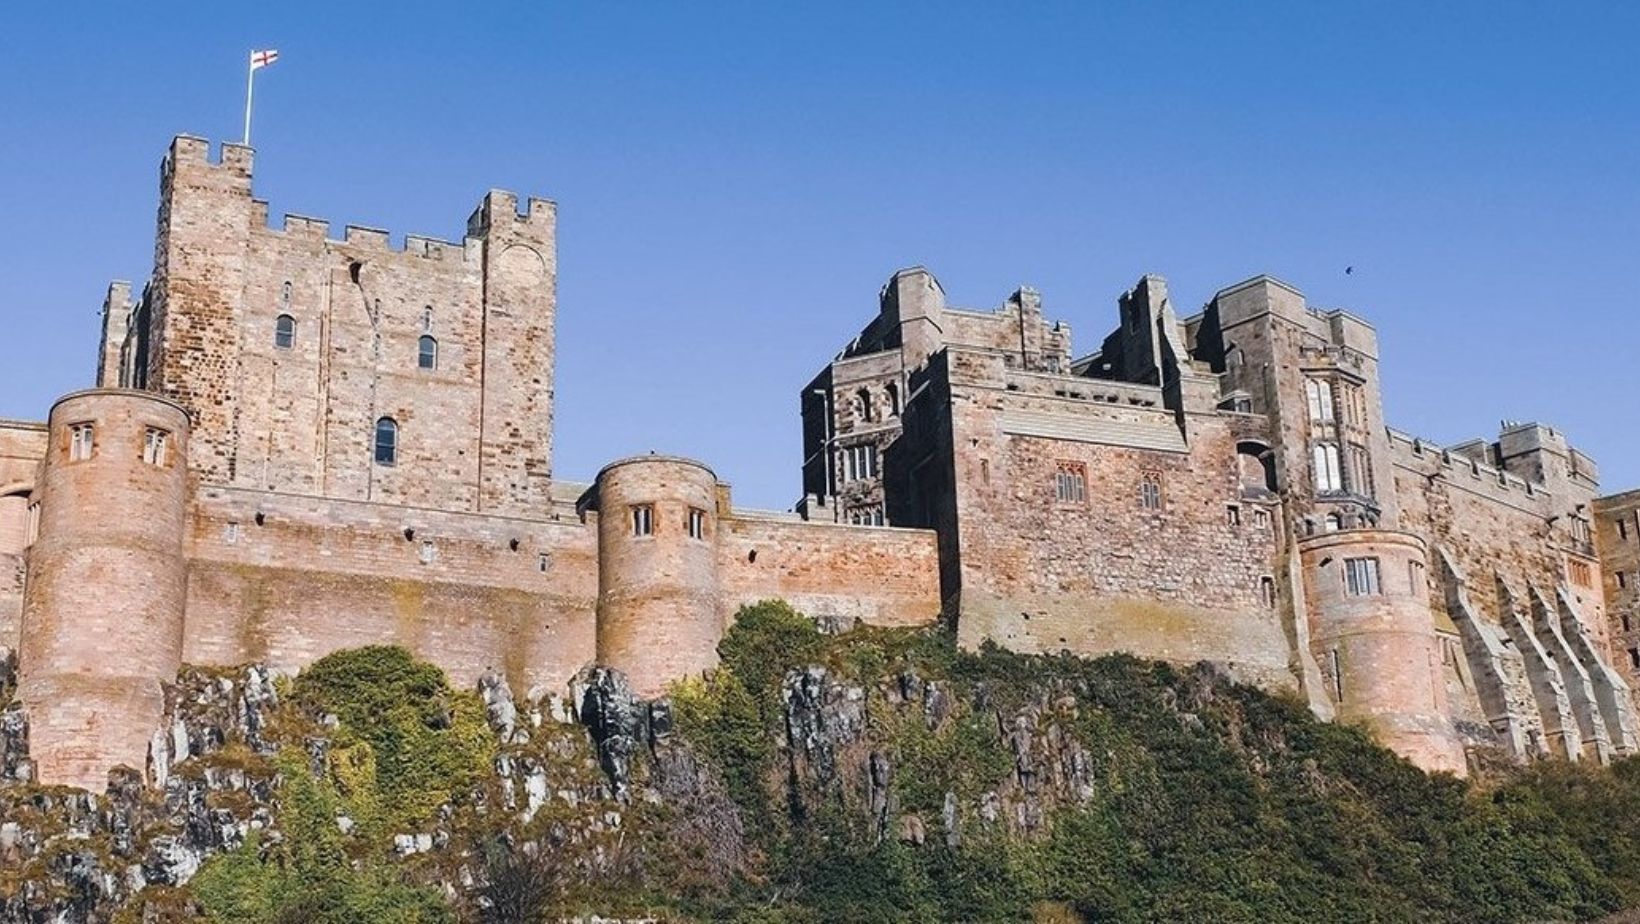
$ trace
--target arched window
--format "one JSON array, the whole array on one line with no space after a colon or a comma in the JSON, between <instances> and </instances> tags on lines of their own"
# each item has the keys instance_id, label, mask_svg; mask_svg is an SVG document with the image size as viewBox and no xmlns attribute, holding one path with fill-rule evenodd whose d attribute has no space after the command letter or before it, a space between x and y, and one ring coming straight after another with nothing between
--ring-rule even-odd
<instances>
[{"instance_id":1,"label":"arched window","mask_svg":"<svg viewBox=\"0 0 1640 924\"><path fill-rule=\"evenodd\" d=\"M376 423L374 445L374 460L378 465L391 466L396 464L398 437L398 425L391 417L381 417Z\"/></svg>"},{"instance_id":2,"label":"arched window","mask_svg":"<svg viewBox=\"0 0 1640 924\"><path fill-rule=\"evenodd\" d=\"M422 335L418 342L418 368L425 370L433 370L437 368L438 345L436 339L429 335Z\"/></svg>"},{"instance_id":3,"label":"arched window","mask_svg":"<svg viewBox=\"0 0 1640 924\"><path fill-rule=\"evenodd\" d=\"M871 394L869 389L862 388L858 392L856 398L859 416L862 421L869 422L873 419L873 407Z\"/></svg>"},{"instance_id":4,"label":"arched window","mask_svg":"<svg viewBox=\"0 0 1640 924\"><path fill-rule=\"evenodd\" d=\"M293 349L296 333L296 323L294 318L287 314L280 314L276 320L274 346L279 349Z\"/></svg>"},{"instance_id":5,"label":"arched window","mask_svg":"<svg viewBox=\"0 0 1640 924\"><path fill-rule=\"evenodd\" d=\"M898 383L894 382L889 382L886 387L886 393L888 401L888 411L891 416L898 417L901 413L901 403Z\"/></svg>"},{"instance_id":6,"label":"arched window","mask_svg":"<svg viewBox=\"0 0 1640 924\"><path fill-rule=\"evenodd\" d=\"M433 329L433 309L431 305L425 306L422 321L423 329L424 333L431 333Z\"/></svg>"}]
</instances>

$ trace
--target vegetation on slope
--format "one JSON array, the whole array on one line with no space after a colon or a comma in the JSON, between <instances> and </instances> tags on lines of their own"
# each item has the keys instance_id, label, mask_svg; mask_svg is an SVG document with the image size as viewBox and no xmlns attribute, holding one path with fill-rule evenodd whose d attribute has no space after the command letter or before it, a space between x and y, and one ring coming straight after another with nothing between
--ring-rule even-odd
<instances>
[{"instance_id":1,"label":"vegetation on slope","mask_svg":"<svg viewBox=\"0 0 1640 924\"><path fill-rule=\"evenodd\" d=\"M315 727L284 718L275 840L263 839L209 861L189 888L214 921L330 921L553 920L590 912L749 922L997 921L1584 921L1640 902L1640 761L1603 768L1552 762L1477 783L1425 775L1348 727L1315 722L1300 702L1229 683L1205 667L1183 670L1130 658L1025 657L996 650L958 652L945 631L864 630L826 637L782 603L746 608L722 644L720 670L675 688L668 745L699 757L740 816L745 862L733 876L713 871L675 843L680 819L703 810L691 801L642 794L663 746L640 749L632 804L584 803L590 813L624 812L624 835L595 843L604 866L583 866L563 808L544 808L527 829L499 814L471 814L498 751L476 696L452 691L437 671L391 648L333 654L294 680L287 698L305 717L332 716L329 770L302 749ZM452 908L430 886L429 869L393 856L390 837L439 815L466 819L464 849L480 880ZM859 708L863 726L809 751L787 744L806 701L791 677L809 667L827 708ZM584 743L553 747L590 767ZM338 816L359 826L344 835Z\"/></svg>"}]
</instances>

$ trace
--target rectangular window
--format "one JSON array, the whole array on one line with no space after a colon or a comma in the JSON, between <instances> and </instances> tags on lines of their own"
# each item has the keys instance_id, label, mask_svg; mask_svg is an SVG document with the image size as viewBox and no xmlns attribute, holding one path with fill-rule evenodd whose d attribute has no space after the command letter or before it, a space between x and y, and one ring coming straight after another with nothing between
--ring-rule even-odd
<instances>
[{"instance_id":1,"label":"rectangular window","mask_svg":"<svg viewBox=\"0 0 1640 924\"><path fill-rule=\"evenodd\" d=\"M1573 582L1584 587L1590 586L1592 582L1590 566L1585 561L1573 560L1568 563L1568 571Z\"/></svg>"},{"instance_id":2,"label":"rectangular window","mask_svg":"<svg viewBox=\"0 0 1640 924\"><path fill-rule=\"evenodd\" d=\"M437 560L437 548L435 543L431 540L423 540L420 545L419 560L424 564L430 564Z\"/></svg>"},{"instance_id":3,"label":"rectangular window","mask_svg":"<svg viewBox=\"0 0 1640 924\"><path fill-rule=\"evenodd\" d=\"M1616 522L1619 541L1627 541L1629 537L1629 530L1627 520L1620 517Z\"/></svg>"},{"instance_id":4,"label":"rectangular window","mask_svg":"<svg viewBox=\"0 0 1640 924\"><path fill-rule=\"evenodd\" d=\"M1379 573L1379 558L1352 558L1344 560L1345 570L1345 588L1348 596L1376 596L1382 594Z\"/></svg>"},{"instance_id":5,"label":"rectangular window","mask_svg":"<svg viewBox=\"0 0 1640 924\"><path fill-rule=\"evenodd\" d=\"M649 505L635 505L630 508L631 512L632 527L634 536L648 536L652 534L653 514L653 508Z\"/></svg>"},{"instance_id":6,"label":"rectangular window","mask_svg":"<svg viewBox=\"0 0 1640 924\"><path fill-rule=\"evenodd\" d=\"M1305 384L1306 396L1310 418L1313 422L1330 423L1335 420L1331 382L1317 379L1307 379Z\"/></svg>"},{"instance_id":7,"label":"rectangular window","mask_svg":"<svg viewBox=\"0 0 1640 924\"><path fill-rule=\"evenodd\" d=\"M550 560L548 553L543 552L538 554L537 565L538 572L545 573L549 570Z\"/></svg>"},{"instance_id":8,"label":"rectangular window","mask_svg":"<svg viewBox=\"0 0 1640 924\"><path fill-rule=\"evenodd\" d=\"M167 464L167 448L169 433L165 430L154 428L146 428L143 456L144 462L152 465L163 466Z\"/></svg>"},{"instance_id":9,"label":"rectangular window","mask_svg":"<svg viewBox=\"0 0 1640 924\"><path fill-rule=\"evenodd\" d=\"M1640 648L1629 648L1628 653L1629 659L1631 664L1631 668L1640 669Z\"/></svg>"},{"instance_id":10,"label":"rectangular window","mask_svg":"<svg viewBox=\"0 0 1640 924\"><path fill-rule=\"evenodd\" d=\"M1588 520L1582 517L1574 516L1570 522L1570 527L1574 540L1579 542L1586 543L1590 541L1591 535L1590 525Z\"/></svg>"},{"instance_id":11,"label":"rectangular window","mask_svg":"<svg viewBox=\"0 0 1640 924\"><path fill-rule=\"evenodd\" d=\"M1375 493L1370 460L1366 447L1356 444L1351 444L1347 447L1349 488L1355 493L1367 497L1374 497Z\"/></svg>"},{"instance_id":12,"label":"rectangular window","mask_svg":"<svg viewBox=\"0 0 1640 924\"><path fill-rule=\"evenodd\" d=\"M71 461L82 461L91 458L94 446L94 427L90 422L71 425L69 429L69 456Z\"/></svg>"},{"instance_id":13,"label":"rectangular window","mask_svg":"<svg viewBox=\"0 0 1640 924\"><path fill-rule=\"evenodd\" d=\"M873 444L846 447L842 452L842 466L844 483L875 478L877 473L877 447Z\"/></svg>"},{"instance_id":14,"label":"rectangular window","mask_svg":"<svg viewBox=\"0 0 1640 924\"><path fill-rule=\"evenodd\" d=\"M1324 442L1313 445L1312 452L1315 484L1317 493L1330 493L1343 491L1344 487L1341 473L1338 447L1335 443Z\"/></svg>"},{"instance_id":15,"label":"rectangular window","mask_svg":"<svg viewBox=\"0 0 1640 924\"><path fill-rule=\"evenodd\" d=\"M1256 526L1262 529L1267 529L1270 525L1270 517L1268 511L1261 509L1256 509L1254 515L1254 521Z\"/></svg>"},{"instance_id":16,"label":"rectangular window","mask_svg":"<svg viewBox=\"0 0 1640 924\"><path fill-rule=\"evenodd\" d=\"M686 523L686 532L689 537L697 540L705 538L705 528L706 516L705 511L697 508L690 508L687 514Z\"/></svg>"},{"instance_id":17,"label":"rectangular window","mask_svg":"<svg viewBox=\"0 0 1640 924\"><path fill-rule=\"evenodd\" d=\"M1260 594L1263 605L1267 608L1274 608L1276 604L1276 590L1274 578L1270 576L1264 576L1260 578Z\"/></svg>"},{"instance_id":18,"label":"rectangular window","mask_svg":"<svg viewBox=\"0 0 1640 924\"><path fill-rule=\"evenodd\" d=\"M1231 526L1239 526L1241 523L1241 512L1239 506L1235 505L1227 505L1227 523Z\"/></svg>"},{"instance_id":19,"label":"rectangular window","mask_svg":"<svg viewBox=\"0 0 1640 924\"><path fill-rule=\"evenodd\" d=\"M1084 467L1075 463L1063 463L1058 466L1055 477L1055 491L1056 501L1065 504L1081 504L1086 502L1086 476Z\"/></svg>"},{"instance_id":20,"label":"rectangular window","mask_svg":"<svg viewBox=\"0 0 1640 924\"><path fill-rule=\"evenodd\" d=\"M40 502L34 502L29 504L27 511L27 517L25 537L25 547L31 546L38 540L40 521Z\"/></svg>"},{"instance_id":21,"label":"rectangular window","mask_svg":"<svg viewBox=\"0 0 1640 924\"><path fill-rule=\"evenodd\" d=\"M1409 592L1416 596L1426 586L1425 571L1424 565L1420 562L1414 561L1408 561Z\"/></svg>"},{"instance_id":22,"label":"rectangular window","mask_svg":"<svg viewBox=\"0 0 1640 924\"><path fill-rule=\"evenodd\" d=\"M1160 473L1151 472L1141 475L1140 494L1140 508L1151 510L1160 510L1163 504L1162 483L1162 477Z\"/></svg>"},{"instance_id":23,"label":"rectangular window","mask_svg":"<svg viewBox=\"0 0 1640 924\"><path fill-rule=\"evenodd\" d=\"M240 533L240 524L236 521L231 521L226 524L224 531L224 539L229 544L235 544L239 541Z\"/></svg>"}]
</instances>

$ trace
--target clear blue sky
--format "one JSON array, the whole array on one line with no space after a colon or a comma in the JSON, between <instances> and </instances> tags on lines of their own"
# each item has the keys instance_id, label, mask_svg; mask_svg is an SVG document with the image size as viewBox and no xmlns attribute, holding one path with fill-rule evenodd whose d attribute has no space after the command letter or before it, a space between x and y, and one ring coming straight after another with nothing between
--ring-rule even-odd
<instances>
[{"instance_id":1,"label":"clear blue sky","mask_svg":"<svg viewBox=\"0 0 1640 924\"><path fill-rule=\"evenodd\" d=\"M786 508L799 491L798 389L873 314L878 287L897 266L927 264L959 306L994 307L1021 282L1041 288L1048 314L1070 321L1085 352L1114 325L1114 297L1146 271L1166 275L1180 309L1193 312L1218 288L1263 271L1300 286L1316 305L1352 308L1379 326L1389 418L1395 426L1444 443L1493 434L1501 417L1555 422L1601 462L1608 490L1640 486L1640 398L1640 4L1417 3L1165 4L770 3L382 4L264 2L182 5L31 3L8 10L0 30L0 304L0 416L41 418L55 395L91 382L101 293L110 278L141 280L151 267L158 162L173 133L238 137L247 50L277 46L282 60L258 79L256 188L272 209L452 238L488 186L550 197L561 203L557 474L582 480L614 456L653 449L699 456L735 485L740 503Z\"/></svg>"}]
</instances>

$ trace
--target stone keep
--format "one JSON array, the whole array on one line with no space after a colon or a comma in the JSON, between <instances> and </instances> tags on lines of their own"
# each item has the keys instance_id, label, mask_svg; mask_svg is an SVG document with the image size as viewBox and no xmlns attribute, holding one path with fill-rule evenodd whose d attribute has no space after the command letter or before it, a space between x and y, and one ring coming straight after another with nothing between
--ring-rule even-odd
<instances>
[{"instance_id":1,"label":"stone keep","mask_svg":"<svg viewBox=\"0 0 1640 924\"><path fill-rule=\"evenodd\" d=\"M742 604L784 598L826 627L927 625L944 615L963 645L1214 662L1242 680L1303 695L1317 715L1357 723L1423 768L1463 773L1477 748L1526 759L1605 759L1637 749L1632 687L1640 666L1640 491L1599 499L1595 464L1550 426L1507 423L1497 438L1441 447L1386 425L1373 327L1347 311L1314 309L1293 286L1263 275L1219 291L1196 313L1179 312L1162 277L1148 274L1117 298L1117 326L1090 355L1074 354L1069 325L1045 318L1041 293L1021 286L992 311L955 307L927 268L902 269L880 291L876 316L801 391L803 499L793 513L736 508L730 488L698 461L653 454L613 462L584 484L553 477L557 205L500 191L485 193L458 240L403 236L286 214L275 226L252 188L253 150L179 136L163 160L154 265L147 284L108 286L92 390L65 396L42 423L0 420L0 648L16 649L39 779L100 789L118 764L160 773L147 752L178 665L263 662L290 673L341 647L401 643L466 685L493 671L524 696L562 690L589 663L618 667L645 696L714 666L717 644Z\"/></svg>"}]
</instances>

